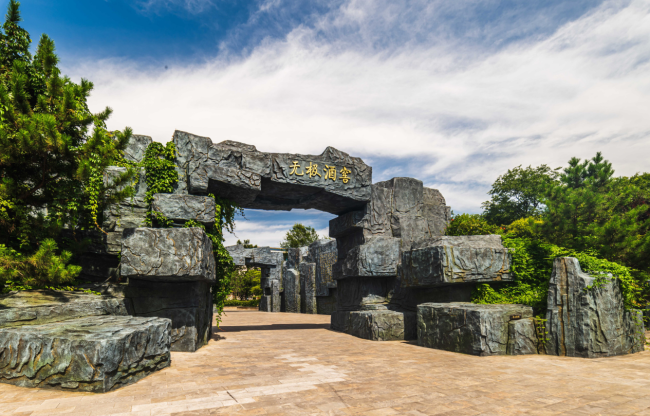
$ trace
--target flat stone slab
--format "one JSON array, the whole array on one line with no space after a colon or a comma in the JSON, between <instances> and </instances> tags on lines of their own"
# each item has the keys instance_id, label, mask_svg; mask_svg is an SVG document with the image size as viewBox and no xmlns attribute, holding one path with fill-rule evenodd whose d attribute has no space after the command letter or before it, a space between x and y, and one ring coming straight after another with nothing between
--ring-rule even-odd
<instances>
[{"instance_id":1,"label":"flat stone slab","mask_svg":"<svg viewBox=\"0 0 650 416\"><path fill-rule=\"evenodd\" d=\"M378 341L407 340L416 338L416 314L413 312L403 312L388 310L375 310L371 311L337 311L331 314L331 328L360 338Z\"/></svg>"},{"instance_id":2,"label":"flat stone slab","mask_svg":"<svg viewBox=\"0 0 650 416\"><path fill-rule=\"evenodd\" d=\"M91 392L105 392L133 383L154 372L170 365L170 335L171 323L170 319L123 316L94 316L41 325L0 329L0 382L26 387L40 387Z\"/></svg>"},{"instance_id":3,"label":"flat stone slab","mask_svg":"<svg viewBox=\"0 0 650 416\"><path fill-rule=\"evenodd\" d=\"M244 208L278 210L290 210L294 208L308 209L312 208L336 214L362 208L370 199L370 188L372 180L372 168L361 160L329 146L319 155L309 155L259 152L254 146L232 141L212 143L211 139L176 130L173 138L178 154L177 163L187 174L188 191L192 194L211 194L231 200Z\"/></svg>"},{"instance_id":4,"label":"flat stone slab","mask_svg":"<svg viewBox=\"0 0 650 416\"><path fill-rule=\"evenodd\" d=\"M27 325L37 325L90 316L114 315L129 316L130 304L126 299L101 296L81 292L38 290L36 291L27 291L11 292L0 297L0 328L13 327Z\"/></svg>"},{"instance_id":5,"label":"flat stone slab","mask_svg":"<svg viewBox=\"0 0 650 416\"><path fill-rule=\"evenodd\" d=\"M202 228L136 228L125 230L122 244L121 265L121 277L133 277L142 280L178 282L187 281L215 281L215 267L212 243Z\"/></svg>"},{"instance_id":6,"label":"flat stone slab","mask_svg":"<svg viewBox=\"0 0 650 416\"><path fill-rule=\"evenodd\" d=\"M378 276L382 277L391 276L396 276L400 255L400 239L391 237L372 237L369 241L350 250L342 264L342 276L339 278L358 277L365 277Z\"/></svg>"},{"instance_id":7,"label":"flat stone slab","mask_svg":"<svg viewBox=\"0 0 650 416\"><path fill-rule=\"evenodd\" d=\"M511 304L484 305L461 302L453 303L425 303L417 306L417 335L418 345L426 347L481 356L496 355L506 355L508 346L509 322L520 319L531 318L533 312L531 307L525 305Z\"/></svg>"},{"instance_id":8,"label":"flat stone slab","mask_svg":"<svg viewBox=\"0 0 650 416\"><path fill-rule=\"evenodd\" d=\"M480 236L440 237L414 244L411 250L402 251L402 287L408 287L437 286L456 283L505 281L512 281L512 276L509 272L511 257L510 251L502 246L500 236Z\"/></svg>"},{"instance_id":9,"label":"flat stone slab","mask_svg":"<svg viewBox=\"0 0 650 416\"><path fill-rule=\"evenodd\" d=\"M170 194L154 194L154 199L152 203L153 210L159 212L167 218L177 222L182 221L194 220L208 226L214 224L215 220L215 212L216 204L213 198L205 196L184 195Z\"/></svg>"},{"instance_id":10,"label":"flat stone slab","mask_svg":"<svg viewBox=\"0 0 650 416\"><path fill-rule=\"evenodd\" d=\"M548 334L548 340L546 344L546 353L550 355L559 355L575 357L594 358L626 354L643 351L645 342L642 315L641 310L625 310L618 281L607 275L600 275L601 282L597 283L597 276L593 276L582 271L578 259L569 257L555 258L549 288L546 330Z\"/></svg>"}]
</instances>

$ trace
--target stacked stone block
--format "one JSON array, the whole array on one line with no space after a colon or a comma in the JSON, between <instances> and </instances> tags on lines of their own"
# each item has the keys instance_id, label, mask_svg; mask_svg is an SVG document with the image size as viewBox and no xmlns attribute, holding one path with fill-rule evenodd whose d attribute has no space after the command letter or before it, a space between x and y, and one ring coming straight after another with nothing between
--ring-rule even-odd
<instances>
[{"instance_id":1,"label":"stacked stone block","mask_svg":"<svg viewBox=\"0 0 650 416\"><path fill-rule=\"evenodd\" d=\"M207 344L212 335L212 322L213 314L211 288L215 281L215 266L211 241L202 228L171 228L165 229L138 228L125 230L122 251L121 274L130 280L125 294L132 302L135 316L162 317L172 319L171 338L171 351L195 351L202 346Z\"/></svg>"}]
</instances>

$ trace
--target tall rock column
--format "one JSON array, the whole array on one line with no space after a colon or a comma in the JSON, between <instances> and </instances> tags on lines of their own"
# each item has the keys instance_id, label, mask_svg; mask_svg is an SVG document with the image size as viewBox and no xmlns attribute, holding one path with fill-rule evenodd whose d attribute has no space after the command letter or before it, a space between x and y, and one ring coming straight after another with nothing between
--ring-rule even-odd
<instances>
[{"instance_id":1,"label":"tall rock column","mask_svg":"<svg viewBox=\"0 0 650 416\"><path fill-rule=\"evenodd\" d=\"M548 295L547 325L548 339L546 343L546 352L550 355L591 358L618 355L638 352L644 350L644 329L641 310L625 310L618 281L607 275L593 276L582 271L578 259L569 257L563 257L554 259L553 270Z\"/></svg>"}]
</instances>

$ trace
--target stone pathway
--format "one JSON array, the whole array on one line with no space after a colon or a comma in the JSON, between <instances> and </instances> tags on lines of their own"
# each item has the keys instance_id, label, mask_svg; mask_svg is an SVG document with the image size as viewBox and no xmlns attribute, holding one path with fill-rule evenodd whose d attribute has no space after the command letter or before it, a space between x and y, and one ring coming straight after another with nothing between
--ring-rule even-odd
<instances>
[{"instance_id":1,"label":"stone pathway","mask_svg":"<svg viewBox=\"0 0 650 416\"><path fill-rule=\"evenodd\" d=\"M241 415L540 415L650 415L650 351L628 356L592 360L541 356L499 357L476 357L423 348L408 342L372 342L329 330L329 316L230 310L225 318L217 339L195 353L172 353L172 366L133 385L105 394L76 393L22 388L0 384L0 415L182 415L236 414Z\"/></svg>"}]
</instances>

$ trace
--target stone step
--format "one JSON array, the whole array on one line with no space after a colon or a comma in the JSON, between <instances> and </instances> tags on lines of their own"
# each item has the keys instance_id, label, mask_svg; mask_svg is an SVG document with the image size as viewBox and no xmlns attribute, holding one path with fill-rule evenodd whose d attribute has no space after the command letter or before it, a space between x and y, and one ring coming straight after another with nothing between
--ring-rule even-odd
<instances>
[{"instance_id":1,"label":"stone step","mask_svg":"<svg viewBox=\"0 0 650 416\"><path fill-rule=\"evenodd\" d=\"M39 290L35 291L28 291L12 292L0 298L0 328L13 327L27 325L38 325L90 316L112 315L125 316L129 315L130 303L128 299L101 296L80 292Z\"/></svg>"},{"instance_id":2,"label":"stone step","mask_svg":"<svg viewBox=\"0 0 650 416\"><path fill-rule=\"evenodd\" d=\"M152 318L125 316L93 316L53 323L0 329L0 382L26 387L39 387L91 392L105 392L133 383L154 372L170 365L171 320L163 318Z\"/></svg>"}]
</instances>

